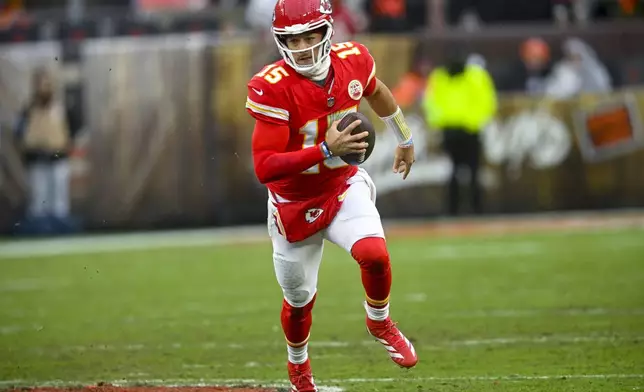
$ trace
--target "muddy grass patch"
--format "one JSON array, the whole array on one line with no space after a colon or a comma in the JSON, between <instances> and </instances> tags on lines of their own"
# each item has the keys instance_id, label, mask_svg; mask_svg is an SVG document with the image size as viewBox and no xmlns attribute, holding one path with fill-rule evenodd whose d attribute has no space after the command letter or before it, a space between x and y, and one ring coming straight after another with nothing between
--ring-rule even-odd
<instances>
[{"instance_id":1,"label":"muddy grass patch","mask_svg":"<svg viewBox=\"0 0 644 392\"><path fill-rule=\"evenodd\" d=\"M40 387L18 388L11 388L5 389L9 392L288 392L288 388L270 388L246 386L197 386L118 386L107 384L101 384L97 385L72 387Z\"/></svg>"}]
</instances>

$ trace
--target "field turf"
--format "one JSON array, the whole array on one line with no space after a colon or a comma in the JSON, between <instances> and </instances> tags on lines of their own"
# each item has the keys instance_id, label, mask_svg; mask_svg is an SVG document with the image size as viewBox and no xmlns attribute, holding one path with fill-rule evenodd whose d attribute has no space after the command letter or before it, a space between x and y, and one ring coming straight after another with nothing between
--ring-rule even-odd
<instances>
[{"instance_id":1,"label":"field turf","mask_svg":"<svg viewBox=\"0 0 644 392\"><path fill-rule=\"evenodd\" d=\"M364 325L363 295L357 263L332 244L326 245L310 347L315 380L328 391L602 391L644 391L644 228L630 228L529 233L444 236L418 229L411 235L395 235L389 241L394 277L391 307L392 316L415 345L421 360L416 368L404 371L393 364L383 348L368 337ZM187 243L168 246L129 247L126 240L102 247L96 246L68 252L40 242L0 243L0 388L108 383L123 385L194 385L221 386L249 385L283 389L287 384L285 365L286 351L279 319L281 292L274 278L268 240L238 244Z\"/></svg>"}]
</instances>

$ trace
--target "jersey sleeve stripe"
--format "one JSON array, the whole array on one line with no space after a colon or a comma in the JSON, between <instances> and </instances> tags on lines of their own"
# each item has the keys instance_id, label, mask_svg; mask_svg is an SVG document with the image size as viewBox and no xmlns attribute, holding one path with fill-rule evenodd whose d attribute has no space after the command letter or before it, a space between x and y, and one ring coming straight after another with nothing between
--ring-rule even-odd
<instances>
[{"instance_id":1,"label":"jersey sleeve stripe","mask_svg":"<svg viewBox=\"0 0 644 392\"><path fill-rule=\"evenodd\" d=\"M376 64L374 61L373 65L372 70L369 76L367 81L366 85L367 87L375 76L376 72Z\"/></svg>"},{"instance_id":2,"label":"jersey sleeve stripe","mask_svg":"<svg viewBox=\"0 0 644 392\"><path fill-rule=\"evenodd\" d=\"M247 98L246 107L247 108L256 113L264 115L270 117L280 119L287 121L289 120L289 112L286 110L265 105L260 104L253 101L249 98Z\"/></svg>"}]
</instances>

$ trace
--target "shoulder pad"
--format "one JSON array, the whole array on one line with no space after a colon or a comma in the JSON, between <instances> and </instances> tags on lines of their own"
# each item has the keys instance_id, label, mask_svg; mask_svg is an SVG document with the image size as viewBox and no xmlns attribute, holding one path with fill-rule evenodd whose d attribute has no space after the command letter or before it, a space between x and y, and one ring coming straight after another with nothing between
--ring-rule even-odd
<instances>
[{"instance_id":1,"label":"shoulder pad","mask_svg":"<svg viewBox=\"0 0 644 392\"><path fill-rule=\"evenodd\" d=\"M289 72L282 66L277 63L266 67L252 78L247 85L248 90L247 95L246 108L250 115L257 119L273 123L281 124L287 124L290 118L290 114L288 108L288 102L284 93L284 89L287 83L279 83L289 76Z\"/></svg>"}]
</instances>

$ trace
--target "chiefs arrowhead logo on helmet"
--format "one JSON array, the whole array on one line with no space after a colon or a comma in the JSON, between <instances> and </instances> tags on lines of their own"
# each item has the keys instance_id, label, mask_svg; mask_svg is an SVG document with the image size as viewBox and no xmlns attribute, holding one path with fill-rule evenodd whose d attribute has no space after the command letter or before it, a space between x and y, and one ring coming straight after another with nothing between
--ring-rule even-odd
<instances>
[{"instance_id":1,"label":"chiefs arrowhead logo on helmet","mask_svg":"<svg viewBox=\"0 0 644 392\"><path fill-rule=\"evenodd\" d=\"M320 0L320 12L324 14L332 14L332 7L331 0Z\"/></svg>"}]
</instances>

